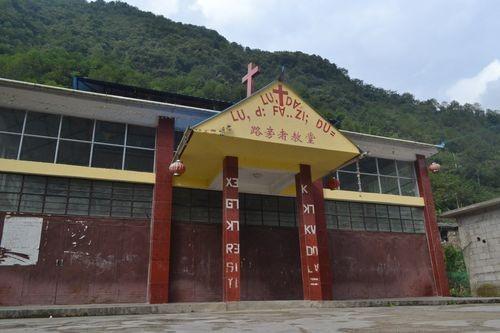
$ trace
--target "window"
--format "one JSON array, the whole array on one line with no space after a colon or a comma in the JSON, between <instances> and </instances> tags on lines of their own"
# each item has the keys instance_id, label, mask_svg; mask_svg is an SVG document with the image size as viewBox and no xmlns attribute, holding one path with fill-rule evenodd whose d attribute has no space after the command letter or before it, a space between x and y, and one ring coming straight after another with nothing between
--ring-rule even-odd
<instances>
[{"instance_id":1,"label":"window","mask_svg":"<svg viewBox=\"0 0 500 333\"><path fill-rule=\"evenodd\" d=\"M74 215L137 218L149 218L151 214L151 207L153 186L141 184L87 180L82 179L23 175L0 173L0 211Z\"/></svg>"},{"instance_id":2,"label":"window","mask_svg":"<svg viewBox=\"0 0 500 333\"><path fill-rule=\"evenodd\" d=\"M66 164L148 172L153 172L154 168L155 146L155 128L58 115L5 109L0 109L0 158L18 159L42 162Z\"/></svg>"},{"instance_id":3,"label":"window","mask_svg":"<svg viewBox=\"0 0 500 333\"><path fill-rule=\"evenodd\" d=\"M240 193L240 225L246 225L296 227L295 198L252 194ZM222 222L222 192L215 191L181 188L174 188L173 193L173 220L179 222L207 223L218 224Z\"/></svg>"},{"instance_id":4,"label":"window","mask_svg":"<svg viewBox=\"0 0 500 333\"><path fill-rule=\"evenodd\" d=\"M392 205L350 202L325 200L325 216L328 229L338 229L368 231L395 232L414 233L425 233L423 215L423 209L418 207L411 207Z\"/></svg>"},{"instance_id":5,"label":"window","mask_svg":"<svg viewBox=\"0 0 500 333\"><path fill-rule=\"evenodd\" d=\"M340 169L328 177L334 176L340 181L340 190L355 191L400 195L411 196L418 196L418 191L416 185L416 180L413 162L407 161L399 161L387 159L367 157Z\"/></svg>"}]
</instances>

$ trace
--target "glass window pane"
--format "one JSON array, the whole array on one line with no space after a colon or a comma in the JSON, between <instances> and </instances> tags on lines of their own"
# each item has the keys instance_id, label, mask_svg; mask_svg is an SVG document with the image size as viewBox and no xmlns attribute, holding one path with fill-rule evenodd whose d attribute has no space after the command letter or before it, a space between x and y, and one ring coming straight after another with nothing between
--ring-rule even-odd
<instances>
[{"instance_id":1,"label":"glass window pane","mask_svg":"<svg viewBox=\"0 0 500 333\"><path fill-rule=\"evenodd\" d=\"M189 222L190 220L190 210L188 206L182 206L174 204L173 207L173 219L174 221L178 221Z\"/></svg>"},{"instance_id":2,"label":"glass window pane","mask_svg":"<svg viewBox=\"0 0 500 333\"><path fill-rule=\"evenodd\" d=\"M59 144L58 152L57 163L62 164L67 164L84 166L88 166L89 163L91 143L86 143L67 141L61 140Z\"/></svg>"},{"instance_id":3,"label":"glass window pane","mask_svg":"<svg viewBox=\"0 0 500 333\"><path fill-rule=\"evenodd\" d=\"M132 212L132 216L134 217L138 217L149 218L151 215L151 203L149 202L133 202Z\"/></svg>"},{"instance_id":4,"label":"glass window pane","mask_svg":"<svg viewBox=\"0 0 500 333\"><path fill-rule=\"evenodd\" d=\"M0 131L12 132L17 133L21 133L25 115L25 111L11 110L1 108L0 111Z\"/></svg>"},{"instance_id":5,"label":"glass window pane","mask_svg":"<svg viewBox=\"0 0 500 333\"><path fill-rule=\"evenodd\" d=\"M62 122L61 133L61 137L64 138L91 141L92 139L93 125L94 121L90 119L80 118L74 117L64 116Z\"/></svg>"},{"instance_id":6,"label":"glass window pane","mask_svg":"<svg viewBox=\"0 0 500 333\"><path fill-rule=\"evenodd\" d=\"M111 206L111 200L107 199L91 199L90 204L90 215L95 216L110 216Z\"/></svg>"},{"instance_id":7,"label":"glass window pane","mask_svg":"<svg viewBox=\"0 0 500 333\"><path fill-rule=\"evenodd\" d=\"M423 208L416 207L412 207L412 215L414 220L424 220L423 212Z\"/></svg>"},{"instance_id":8,"label":"glass window pane","mask_svg":"<svg viewBox=\"0 0 500 333\"><path fill-rule=\"evenodd\" d=\"M101 198L106 199L111 198L112 194L112 183L110 182L98 181L94 181L92 185L92 197L95 198Z\"/></svg>"},{"instance_id":9,"label":"glass window pane","mask_svg":"<svg viewBox=\"0 0 500 333\"><path fill-rule=\"evenodd\" d=\"M279 221L278 212L276 211L264 211L263 214L263 224L269 226L277 226L279 225Z\"/></svg>"},{"instance_id":10,"label":"glass window pane","mask_svg":"<svg viewBox=\"0 0 500 333\"><path fill-rule=\"evenodd\" d=\"M108 146L104 145L94 144L92 160L92 166L95 167L107 168L116 169L122 169L122 163L123 149L122 147Z\"/></svg>"},{"instance_id":11,"label":"glass window pane","mask_svg":"<svg viewBox=\"0 0 500 333\"><path fill-rule=\"evenodd\" d=\"M413 222L415 230L415 232L420 233L425 233L425 229L424 222L423 220L414 220Z\"/></svg>"},{"instance_id":12,"label":"glass window pane","mask_svg":"<svg viewBox=\"0 0 500 333\"><path fill-rule=\"evenodd\" d=\"M20 195L16 193L1 193L0 196L0 211L11 212L17 212L18 208L19 198Z\"/></svg>"},{"instance_id":13,"label":"glass window pane","mask_svg":"<svg viewBox=\"0 0 500 333\"><path fill-rule=\"evenodd\" d=\"M196 207L198 206L194 206L192 207L191 208L191 221L193 222L197 222L208 223L209 221L209 210L208 206Z\"/></svg>"},{"instance_id":14,"label":"glass window pane","mask_svg":"<svg viewBox=\"0 0 500 333\"><path fill-rule=\"evenodd\" d=\"M376 211L377 217L388 217L388 213L387 206L385 205L376 205Z\"/></svg>"},{"instance_id":15,"label":"glass window pane","mask_svg":"<svg viewBox=\"0 0 500 333\"><path fill-rule=\"evenodd\" d=\"M296 224L295 218L295 214L292 212L293 213L287 212L281 212L283 211L279 212L280 226L290 227L294 227Z\"/></svg>"},{"instance_id":16,"label":"glass window pane","mask_svg":"<svg viewBox=\"0 0 500 333\"><path fill-rule=\"evenodd\" d=\"M340 188L341 190L354 191L359 191L358 181L357 174L353 173L338 172L339 176Z\"/></svg>"},{"instance_id":17,"label":"glass window pane","mask_svg":"<svg viewBox=\"0 0 500 333\"><path fill-rule=\"evenodd\" d=\"M400 177L405 177L412 178L414 177L414 173L413 171L414 167L414 163L413 162L405 161L397 161L397 163L398 173Z\"/></svg>"},{"instance_id":18,"label":"glass window pane","mask_svg":"<svg viewBox=\"0 0 500 333\"><path fill-rule=\"evenodd\" d=\"M376 159L375 158L367 157L368 158L364 158L358 161L359 168L359 172L364 173L365 173L377 174Z\"/></svg>"},{"instance_id":19,"label":"glass window pane","mask_svg":"<svg viewBox=\"0 0 500 333\"><path fill-rule=\"evenodd\" d=\"M412 219L411 209L412 208L408 207L401 206L400 209L401 218L404 219Z\"/></svg>"},{"instance_id":20,"label":"glass window pane","mask_svg":"<svg viewBox=\"0 0 500 333\"><path fill-rule=\"evenodd\" d=\"M395 160L393 160L378 158L378 161L379 173L383 175L391 175L396 176L396 173Z\"/></svg>"},{"instance_id":21,"label":"glass window pane","mask_svg":"<svg viewBox=\"0 0 500 333\"><path fill-rule=\"evenodd\" d=\"M218 208L221 212L222 206L222 192L220 191L209 191L209 206L214 208Z\"/></svg>"},{"instance_id":22,"label":"glass window pane","mask_svg":"<svg viewBox=\"0 0 500 333\"><path fill-rule=\"evenodd\" d=\"M87 198L71 197L68 199L68 203L67 214L72 215L88 215L89 207L89 199Z\"/></svg>"},{"instance_id":23,"label":"glass window pane","mask_svg":"<svg viewBox=\"0 0 500 333\"><path fill-rule=\"evenodd\" d=\"M263 210L270 211L277 211L278 209L278 198L273 196L262 196L262 202Z\"/></svg>"},{"instance_id":24,"label":"glass window pane","mask_svg":"<svg viewBox=\"0 0 500 333\"><path fill-rule=\"evenodd\" d=\"M352 229L355 230L365 230L363 219L363 217L359 216L351 216L351 221Z\"/></svg>"},{"instance_id":25,"label":"glass window pane","mask_svg":"<svg viewBox=\"0 0 500 333\"><path fill-rule=\"evenodd\" d=\"M46 185L46 178L42 176L25 176L23 187L23 193L36 194L43 194L45 193Z\"/></svg>"},{"instance_id":26,"label":"glass window pane","mask_svg":"<svg viewBox=\"0 0 500 333\"><path fill-rule=\"evenodd\" d=\"M220 207L211 207L209 211L210 213L210 223L217 224L221 223L222 221L222 211Z\"/></svg>"},{"instance_id":27,"label":"glass window pane","mask_svg":"<svg viewBox=\"0 0 500 333\"><path fill-rule=\"evenodd\" d=\"M153 195L153 189L151 185L136 184L134 187L134 197L133 195L134 200L139 201L148 201L148 202L152 201Z\"/></svg>"},{"instance_id":28,"label":"glass window pane","mask_svg":"<svg viewBox=\"0 0 500 333\"><path fill-rule=\"evenodd\" d=\"M183 188L175 187L173 189L173 203L179 205L189 206L190 204L190 196L191 190L187 188Z\"/></svg>"},{"instance_id":29,"label":"glass window pane","mask_svg":"<svg viewBox=\"0 0 500 333\"><path fill-rule=\"evenodd\" d=\"M278 202L279 200L279 210L282 212L295 212L295 200L294 198L286 197L279 197Z\"/></svg>"},{"instance_id":30,"label":"glass window pane","mask_svg":"<svg viewBox=\"0 0 500 333\"><path fill-rule=\"evenodd\" d=\"M407 196L415 196L417 195L416 188L416 184L414 179L409 179L399 178L401 190L402 193L400 194Z\"/></svg>"},{"instance_id":31,"label":"glass window pane","mask_svg":"<svg viewBox=\"0 0 500 333\"><path fill-rule=\"evenodd\" d=\"M252 194L245 194L245 209L261 210L262 209L261 204L261 196Z\"/></svg>"},{"instance_id":32,"label":"glass window pane","mask_svg":"<svg viewBox=\"0 0 500 333\"><path fill-rule=\"evenodd\" d=\"M400 207L398 206L394 206L390 205L388 206L389 216L391 218L400 218Z\"/></svg>"},{"instance_id":33,"label":"glass window pane","mask_svg":"<svg viewBox=\"0 0 500 333\"><path fill-rule=\"evenodd\" d=\"M44 213L55 214L65 214L66 212L66 197L58 196L49 196L49 195L45 197L45 202L43 211Z\"/></svg>"},{"instance_id":34,"label":"glass window pane","mask_svg":"<svg viewBox=\"0 0 500 333\"><path fill-rule=\"evenodd\" d=\"M380 176L381 188L383 194L390 194L399 195L399 191L397 178L393 177L388 177Z\"/></svg>"},{"instance_id":35,"label":"glass window pane","mask_svg":"<svg viewBox=\"0 0 500 333\"><path fill-rule=\"evenodd\" d=\"M132 125L128 125L127 134L127 146L133 146L149 148L155 148L155 134L156 130L155 128L139 126Z\"/></svg>"},{"instance_id":36,"label":"glass window pane","mask_svg":"<svg viewBox=\"0 0 500 333\"><path fill-rule=\"evenodd\" d=\"M34 161L45 162L53 163L55 154L56 145L57 139L52 139L33 137L25 136L23 139L21 154L21 159L24 160Z\"/></svg>"},{"instance_id":37,"label":"glass window pane","mask_svg":"<svg viewBox=\"0 0 500 333\"><path fill-rule=\"evenodd\" d=\"M350 215L349 204L348 202L336 202L336 204L337 214L342 215Z\"/></svg>"},{"instance_id":38,"label":"glass window pane","mask_svg":"<svg viewBox=\"0 0 500 333\"><path fill-rule=\"evenodd\" d=\"M199 206L208 207L209 205L209 191L201 190L192 190L191 195L191 205L194 206Z\"/></svg>"},{"instance_id":39,"label":"glass window pane","mask_svg":"<svg viewBox=\"0 0 500 333\"><path fill-rule=\"evenodd\" d=\"M383 231L387 232L390 231L390 227L389 220L388 218L377 218L377 220L379 231Z\"/></svg>"},{"instance_id":40,"label":"glass window pane","mask_svg":"<svg viewBox=\"0 0 500 333\"><path fill-rule=\"evenodd\" d=\"M262 216L261 211L247 211L245 212L246 220L246 225L262 225Z\"/></svg>"},{"instance_id":41,"label":"glass window pane","mask_svg":"<svg viewBox=\"0 0 500 333\"><path fill-rule=\"evenodd\" d=\"M119 183L115 182L114 184L113 182L113 199L128 200L132 200L133 198L133 184L125 183Z\"/></svg>"},{"instance_id":42,"label":"glass window pane","mask_svg":"<svg viewBox=\"0 0 500 333\"><path fill-rule=\"evenodd\" d=\"M97 142L109 143L114 144L123 144L124 142L125 128L125 124L110 122L100 121L96 121L95 140Z\"/></svg>"},{"instance_id":43,"label":"glass window pane","mask_svg":"<svg viewBox=\"0 0 500 333\"><path fill-rule=\"evenodd\" d=\"M350 202L350 212L351 216L363 216L363 207L361 203Z\"/></svg>"},{"instance_id":44,"label":"glass window pane","mask_svg":"<svg viewBox=\"0 0 500 333\"><path fill-rule=\"evenodd\" d=\"M374 217L365 217L365 220L366 230L372 231L376 231L378 230L377 223L377 219Z\"/></svg>"},{"instance_id":45,"label":"glass window pane","mask_svg":"<svg viewBox=\"0 0 500 333\"><path fill-rule=\"evenodd\" d=\"M380 193L378 178L378 176L361 174L360 176L361 184L361 188L362 192L379 193Z\"/></svg>"},{"instance_id":46,"label":"glass window pane","mask_svg":"<svg viewBox=\"0 0 500 333\"><path fill-rule=\"evenodd\" d=\"M346 166L345 166L341 169L340 170L344 171L348 171L357 172L357 167L356 162L350 164Z\"/></svg>"},{"instance_id":47,"label":"glass window pane","mask_svg":"<svg viewBox=\"0 0 500 333\"><path fill-rule=\"evenodd\" d=\"M60 121L60 115L42 113L28 112L27 118L26 122L25 133L46 136L56 137L58 136Z\"/></svg>"},{"instance_id":48,"label":"glass window pane","mask_svg":"<svg viewBox=\"0 0 500 333\"><path fill-rule=\"evenodd\" d=\"M325 214L336 214L335 202L330 200L326 200L324 201L325 209Z\"/></svg>"},{"instance_id":49,"label":"glass window pane","mask_svg":"<svg viewBox=\"0 0 500 333\"><path fill-rule=\"evenodd\" d=\"M1 173L0 176L0 192L4 193L7 192L13 192L18 193L21 191L22 181L22 176L20 175L15 174Z\"/></svg>"},{"instance_id":50,"label":"glass window pane","mask_svg":"<svg viewBox=\"0 0 500 333\"><path fill-rule=\"evenodd\" d=\"M349 216L339 216L337 217L338 221L338 228L341 229L351 230L351 225Z\"/></svg>"},{"instance_id":51,"label":"glass window pane","mask_svg":"<svg viewBox=\"0 0 500 333\"><path fill-rule=\"evenodd\" d=\"M86 198L90 196L91 182L92 181L81 179L71 179L70 182L69 196L72 197L81 197Z\"/></svg>"},{"instance_id":52,"label":"glass window pane","mask_svg":"<svg viewBox=\"0 0 500 333\"><path fill-rule=\"evenodd\" d=\"M337 217L333 215L326 215L326 223L327 229L336 229L338 228L337 221Z\"/></svg>"},{"instance_id":53,"label":"glass window pane","mask_svg":"<svg viewBox=\"0 0 500 333\"><path fill-rule=\"evenodd\" d=\"M376 211L376 205L374 204L363 204L364 216L367 217L375 217L377 216Z\"/></svg>"},{"instance_id":54,"label":"glass window pane","mask_svg":"<svg viewBox=\"0 0 500 333\"><path fill-rule=\"evenodd\" d=\"M19 211L22 212L42 213L43 201L43 196L41 195L23 194L21 197L20 207Z\"/></svg>"},{"instance_id":55,"label":"glass window pane","mask_svg":"<svg viewBox=\"0 0 500 333\"><path fill-rule=\"evenodd\" d=\"M48 177L47 182L47 195L67 196L68 192L69 184L69 179L65 178L53 177Z\"/></svg>"},{"instance_id":56,"label":"glass window pane","mask_svg":"<svg viewBox=\"0 0 500 333\"><path fill-rule=\"evenodd\" d=\"M408 220L404 219L402 220L403 232L412 233L414 232L414 229L412 220Z\"/></svg>"},{"instance_id":57,"label":"glass window pane","mask_svg":"<svg viewBox=\"0 0 500 333\"><path fill-rule=\"evenodd\" d=\"M129 170L147 172L153 172L154 166L154 151L150 150L137 149L133 148L126 148L125 165L124 169Z\"/></svg>"},{"instance_id":58,"label":"glass window pane","mask_svg":"<svg viewBox=\"0 0 500 333\"><path fill-rule=\"evenodd\" d=\"M402 228L401 221L400 219L390 219L391 229L392 232L402 232Z\"/></svg>"},{"instance_id":59,"label":"glass window pane","mask_svg":"<svg viewBox=\"0 0 500 333\"><path fill-rule=\"evenodd\" d=\"M112 204L111 216L120 217L130 217L131 215L131 201L126 201L114 200L113 199Z\"/></svg>"},{"instance_id":60,"label":"glass window pane","mask_svg":"<svg viewBox=\"0 0 500 333\"><path fill-rule=\"evenodd\" d=\"M19 135L0 133L0 158L15 159L17 159L18 150L21 136Z\"/></svg>"}]
</instances>

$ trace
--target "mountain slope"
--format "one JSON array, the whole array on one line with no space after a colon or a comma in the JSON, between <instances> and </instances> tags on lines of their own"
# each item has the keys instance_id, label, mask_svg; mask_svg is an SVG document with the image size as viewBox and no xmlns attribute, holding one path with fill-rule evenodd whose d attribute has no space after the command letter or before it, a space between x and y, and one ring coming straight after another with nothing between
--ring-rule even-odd
<instances>
[{"instance_id":1,"label":"mountain slope","mask_svg":"<svg viewBox=\"0 0 500 333\"><path fill-rule=\"evenodd\" d=\"M69 87L72 75L77 75L191 95L234 101L244 98L244 87L239 83L249 61L257 62L264 71L257 79L257 88L277 77L281 65L285 65L287 81L317 110L329 117L342 119L342 128L362 132L436 143L445 140L446 148L434 159L443 164L442 173L432 176L438 210L450 209L500 195L500 115L471 105L463 105L453 102L448 105L440 105L434 100L416 101L411 94L399 94L374 87L348 77L347 71L320 57L299 52L267 52L243 47L235 43L230 43L216 32L200 27L178 23L140 10L123 3L88 2L80 0L0 0L0 77Z\"/></svg>"}]
</instances>

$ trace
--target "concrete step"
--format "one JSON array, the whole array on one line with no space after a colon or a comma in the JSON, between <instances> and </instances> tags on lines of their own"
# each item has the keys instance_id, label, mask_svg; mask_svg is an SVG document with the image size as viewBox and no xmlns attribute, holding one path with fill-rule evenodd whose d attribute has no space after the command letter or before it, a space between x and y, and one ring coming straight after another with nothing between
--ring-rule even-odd
<instances>
[{"instance_id":1,"label":"concrete step","mask_svg":"<svg viewBox=\"0 0 500 333\"><path fill-rule=\"evenodd\" d=\"M32 306L0 307L0 319L33 318L66 317L93 316L129 315L154 314L165 314L195 312L259 311L273 311L289 309L310 308L338 308L361 307L407 306L475 304L500 303L500 297L485 298L481 297L466 297L462 298L450 297L423 297L419 298L400 298L378 299L319 301L303 301L299 300L287 301L247 301L223 303L224 302L149 304L101 304Z\"/></svg>"}]
</instances>

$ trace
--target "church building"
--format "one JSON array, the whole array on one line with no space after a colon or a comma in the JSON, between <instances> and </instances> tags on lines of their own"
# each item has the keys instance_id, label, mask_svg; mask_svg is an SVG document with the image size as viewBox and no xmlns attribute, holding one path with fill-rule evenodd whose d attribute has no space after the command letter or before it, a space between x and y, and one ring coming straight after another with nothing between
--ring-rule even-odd
<instances>
[{"instance_id":1,"label":"church building","mask_svg":"<svg viewBox=\"0 0 500 333\"><path fill-rule=\"evenodd\" d=\"M254 92L252 79L259 69L251 64L243 80L247 85L247 97L235 104L75 77L73 90L0 78L0 305L114 303L223 302L262 300L331 300L450 295L428 173L429 158L438 151L436 145L340 130L306 103L285 81L277 80Z\"/></svg>"}]
</instances>

